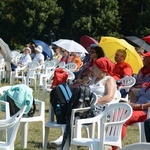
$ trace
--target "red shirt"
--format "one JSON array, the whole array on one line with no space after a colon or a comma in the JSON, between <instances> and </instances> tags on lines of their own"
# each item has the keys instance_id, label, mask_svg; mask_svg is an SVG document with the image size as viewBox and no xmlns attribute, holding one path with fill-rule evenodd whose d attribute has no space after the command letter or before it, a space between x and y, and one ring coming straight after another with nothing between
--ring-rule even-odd
<instances>
[{"instance_id":1,"label":"red shirt","mask_svg":"<svg viewBox=\"0 0 150 150\"><path fill-rule=\"evenodd\" d=\"M113 72L113 77L116 79L114 80L118 80L124 77L125 76L132 76L133 72L132 67L127 63L125 62L121 62L116 64L115 65Z\"/></svg>"}]
</instances>

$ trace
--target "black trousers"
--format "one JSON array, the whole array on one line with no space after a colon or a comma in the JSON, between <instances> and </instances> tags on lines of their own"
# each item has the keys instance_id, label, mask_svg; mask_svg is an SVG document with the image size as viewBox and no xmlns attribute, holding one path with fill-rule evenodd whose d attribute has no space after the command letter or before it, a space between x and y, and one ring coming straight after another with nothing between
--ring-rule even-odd
<instances>
[{"instance_id":1,"label":"black trousers","mask_svg":"<svg viewBox=\"0 0 150 150\"><path fill-rule=\"evenodd\" d=\"M150 118L148 119L144 122L144 126L146 138L147 142L150 142Z\"/></svg>"}]
</instances>

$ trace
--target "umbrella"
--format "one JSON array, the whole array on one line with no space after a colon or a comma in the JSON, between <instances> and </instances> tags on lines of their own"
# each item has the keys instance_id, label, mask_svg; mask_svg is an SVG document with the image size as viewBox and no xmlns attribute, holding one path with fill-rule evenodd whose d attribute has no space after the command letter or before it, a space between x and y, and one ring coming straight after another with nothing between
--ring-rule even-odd
<instances>
[{"instance_id":1,"label":"umbrella","mask_svg":"<svg viewBox=\"0 0 150 150\"><path fill-rule=\"evenodd\" d=\"M3 56L5 60L5 61L10 62L11 62L12 58L11 55L11 51L8 45L0 38L0 52Z\"/></svg>"},{"instance_id":2,"label":"umbrella","mask_svg":"<svg viewBox=\"0 0 150 150\"><path fill-rule=\"evenodd\" d=\"M129 63L131 66L133 70L133 73L137 74L139 70L143 65L142 59L141 59L139 55L136 51L135 48L123 39L119 39L114 37L101 37L101 39L99 45L103 48L104 52L109 59L114 62L115 62L114 58L115 54L118 49L122 49L126 50L127 54L127 56L125 60L125 62Z\"/></svg>"},{"instance_id":3,"label":"umbrella","mask_svg":"<svg viewBox=\"0 0 150 150\"><path fill-rule=\"evenodd\" d=\"M142 38L142 39L148 43L149 45L150 43L150 35L148 36L146 36Z\"/></svg>"},{"instance_id":4,"label":"umbrella","mask_svg":"<svg viewBox=\"0 0 150 150\"><path fill-rule=\"evenodd\" d=\"M98 41L97 41L93 38L89 36L83 35L85 36L81 36L80 39L80 43L86 50L87 48L88 47L92 44L98 44Z\"/></svg>"},{"instance_id":5,"label":"umbrella","mask_svg":"<svg viewBox=\"0 0 150 150\"><path fill-rule=\"evenodd\" d=\"M88 53L84 47L78 43L72 40L66 39L61 39L59 40L51 43L54 44L68 51L69 52L77 52L84 53L82 52L87 53Z\"/></svg>"},{"instance_id":6,"label":"umbrella","mask_svg":"<svg viewBox=\"0 0 150 150\"><path fill-rule=\"evenodd\" d=\"M123 38L132 45L136 47L142 47L144 50L149 51L150 51L150 46L143 40L135 36L127 36Z\"/></svg>"},{"instance_id":7,"label":"umbrella","mask_svg":"<svg viewBox=\"0 0 150 150\"><path fill-rule=\"evenodd\" d=\"M47 58L47 57L52 58L52 51L49 46L49 45L44 42L40 40L33 40L36 45L41 45L43 49L42 55L43 53L44 57L45 61Z\"/></svg>"}]
</instances>

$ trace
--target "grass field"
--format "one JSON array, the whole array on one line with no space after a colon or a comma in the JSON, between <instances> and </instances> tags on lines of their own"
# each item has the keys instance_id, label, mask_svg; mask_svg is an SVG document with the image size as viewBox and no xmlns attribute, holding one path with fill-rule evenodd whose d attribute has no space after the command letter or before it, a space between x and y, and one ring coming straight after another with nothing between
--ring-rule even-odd
<instances>
[{"instance_id":1,"label":"grass field","mask_svg":"<svg viewBox=\"0 0 150 150\"><path fill-rule=\"evenodd\" d=\"M42 145L41 141L42 141L41 123L39 122L35 122L33 123L29 123L28 138L28 142L27 149L22 149L21 146L21 140L20 127L19 129L15 143L15 150L38 150L42 149ZM139 135L138 128L133 126L129 127L128 126L127 135L123 142L123 145L127 145L132 143L139 142ZM59 138L60 132L60 131L55 129L51 129L49 135L49 142L53 140L57 139L58 136ZM49 93L47 93L45 103L45 121L48 121L48 117L49 103ZM42 91L42 89L38 94L39 96L37 97L35 93L34 91L34 98L41 100L39 99L41 99ZM79 149L81 150L85 150L87 148L83 148L83 147ZM47 148L50 150L50 149L53 150L52 148ZM4 85L3 83L2 86Z\"/></svg>"}]
</instances>

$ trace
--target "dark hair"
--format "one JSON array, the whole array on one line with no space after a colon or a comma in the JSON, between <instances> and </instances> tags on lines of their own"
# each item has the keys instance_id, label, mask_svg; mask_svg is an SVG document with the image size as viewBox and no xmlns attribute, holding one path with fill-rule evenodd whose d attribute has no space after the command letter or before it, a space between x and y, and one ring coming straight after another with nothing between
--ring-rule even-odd
<instances>
[{"instance_id":1,"label":"dark hair","mask_svg":"<svg viewBox=\"0 0 150 150\"><path fill-rule=\"evenodd\" d=\"M95 51L98 56L98 58L105 57L105 54L102 48L103 47L97 46L93 46L92 45L91 50L95 50Z\"/></svg>"}]
</instances>

